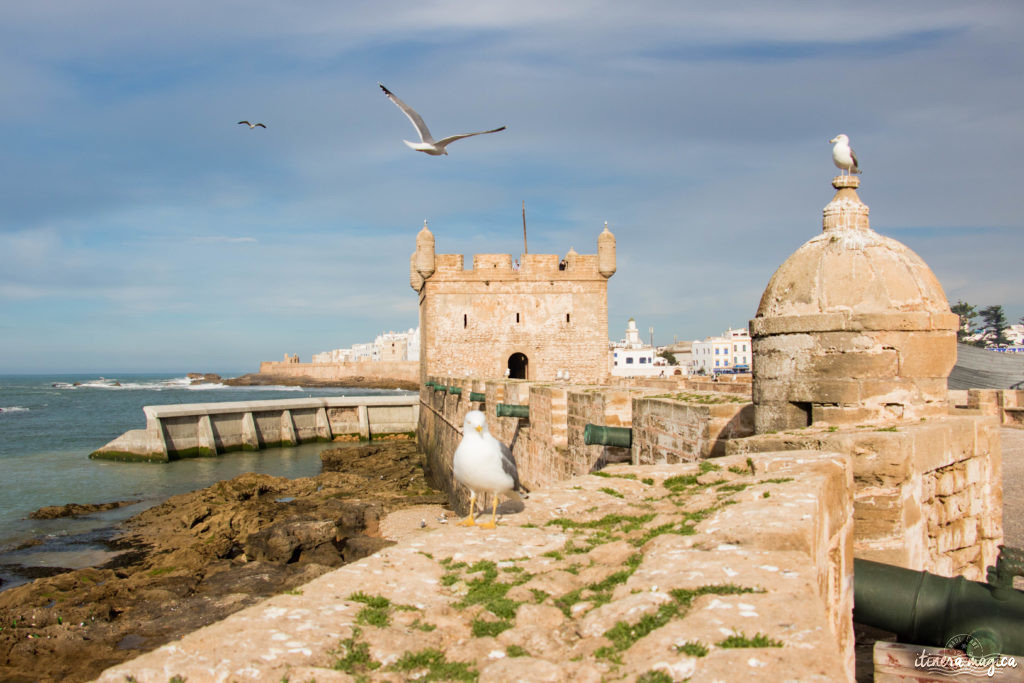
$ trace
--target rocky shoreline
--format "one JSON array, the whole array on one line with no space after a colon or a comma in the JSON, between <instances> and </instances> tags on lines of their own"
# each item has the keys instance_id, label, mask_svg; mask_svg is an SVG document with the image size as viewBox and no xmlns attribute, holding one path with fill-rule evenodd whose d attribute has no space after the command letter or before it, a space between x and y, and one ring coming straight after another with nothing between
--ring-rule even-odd
<instances>
[{"instance_id":1,"label":"rocky shoreline","mask_svg":"<svg viewBox=\"0 0 1024 683\"><path fill-rule=\"evenodd\" d=\"M323 472L316 477L293 479L248 473L191 493L176 496L123 522L109 546L122 553L104 566L58 573L0 593L0 681L85 681L96 677L103 669L141 654L275 594L287 592L339 566L371 554L390 543L381 535L380 522L388 512L417 505L445 503L445 497L426 484L423 457L412 441L395 441L379 444L346 444L323 451ZM42 514L73 512L68 506L52 506Z\"/></svg>"},{"instance_id":2,"label":"rocky shoreline","mask_svg":"<svg viewBox=\"0 0 1024 683\"><path fill-rule=\"evenodd\" d=\"M359 376L353 376L336 379L325 379L306 376L280 375L265 373L249 373L233 378L223 378L219 375L208 373L187 373L192 384L218 383L230 386L286 386L388 389L418 390L418 383L396 378L382 379Z\"/></svg>"}]
</instances>

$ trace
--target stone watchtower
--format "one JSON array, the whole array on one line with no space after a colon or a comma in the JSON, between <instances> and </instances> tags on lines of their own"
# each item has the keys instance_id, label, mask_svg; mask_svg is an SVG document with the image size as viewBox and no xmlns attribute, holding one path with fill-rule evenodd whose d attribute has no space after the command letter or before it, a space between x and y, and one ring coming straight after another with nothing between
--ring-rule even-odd
<instances>
[{"instance_id":1,"label":"stone watchtower","mask_svg":"<svg viewBox=\"0 0 1024 683\"><path fill-rule=\"evenodd\" d=\"M874 232L869 226L868 209L855 193L860 181L856 176L837 176L832 182L838 193L824 209L823 232L805 243L780 266L769 282L750 327L753 352L753 394L756 433L805 427L818 422L840 425L895 419L915 419L947 413L947 378L956 360L956 315L952 313L940 283L922 259L903 244Z\"/></svg>"},{"instance_id":2,"label":"stone watchtower","mask_svg":"<svg viewBox=\"0 0 1024 683\"><path fill-rule=\"evenodd\" d=\"M554 254L523 254L516 264L508 254L474 254L471 269L465 269L462 254L435 254L433 235L425 225L416 237L416 250L410 262L410 286L419 294L420 372L422 381L428 376L442 376L495 378L505 376L536 381L554 381L557 371L567 371L575 383L602 383L609 374L607 311L607 281L616 271L615 238L606 226L598 237L598 254L586 255L571 249L564 257Z\"/></svg>"}]
</instances>

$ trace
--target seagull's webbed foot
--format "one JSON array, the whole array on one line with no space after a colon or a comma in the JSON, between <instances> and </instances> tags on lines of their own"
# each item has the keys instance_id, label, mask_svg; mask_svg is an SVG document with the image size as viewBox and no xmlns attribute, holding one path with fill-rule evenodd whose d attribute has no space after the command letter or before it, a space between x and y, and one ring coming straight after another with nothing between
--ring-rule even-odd
<instances>
[{"instance_id":1,"label":"seagull's webbed foot","mask_svg":"<svg viewBox=\"0 0 1024 683\"><path fill-rule=\"evenodd\" d=\"M459 526L476 526L476 523L474 519L476 495L475 492L471 492L471 496L468 516L456 524Z\"/></svg>"},{"instance_id":2,"label":"seagull's webbed foot","mask_svg":"<svg viewBox=\"0 0 1024 683\"><path fill-rule=\"evenodd\" d=\"M493 495L492 513L492 517L490 521L479 524L478 526L482 528L488 529L492 529L496 528L496 511L498 500L498 496L495 492Z\"/></svg>"}]
</instances>

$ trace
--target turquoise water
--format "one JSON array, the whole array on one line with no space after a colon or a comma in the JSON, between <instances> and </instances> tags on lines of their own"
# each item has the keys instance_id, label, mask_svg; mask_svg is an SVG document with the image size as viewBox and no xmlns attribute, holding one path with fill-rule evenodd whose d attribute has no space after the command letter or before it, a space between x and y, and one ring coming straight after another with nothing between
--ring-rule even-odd
<instances>
[{"instance_id":1,"label":"turquoise water","mask_svg":"<svg viewBox=\"0 0 1024 683\"><path fill-rule=\"evenodd\" d=\"M0 570L1 590L21 581L9 565L78 567L92 565L106 557L97 540L109 534L109 526L170 496L201 488L248 471L296 478L320 473L319 452L328 446L321 443L165 463L129 463L88 459L88 454L128 430L145 428L144 405L152 405L351 395L405 394L397 390L348 389L332 388L191 386L183 375L53 375L0 375ZM141 500L139 504L77 519L31 520L26 516L42 506L70 503L96 503L122 500ZM47 539L43 545L16 549L35 537Z\"/></svg>"}]
</instances>

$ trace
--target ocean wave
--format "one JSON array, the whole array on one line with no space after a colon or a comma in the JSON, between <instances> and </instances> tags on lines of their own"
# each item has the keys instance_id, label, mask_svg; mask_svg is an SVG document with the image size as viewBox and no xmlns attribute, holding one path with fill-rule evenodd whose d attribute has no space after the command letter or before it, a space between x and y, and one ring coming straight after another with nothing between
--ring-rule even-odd
<instances>
[{"instance_id":1,"label":"ocean wave","mask_svg":"<svg viewBox=\"0 0 1024 683\"><path fill-rule=\"evenodd\" d=\"M11 406L7 407L3 406L0 406L0 413L7 413L26 412L30 409L20 406Z\"/></svg>"}]
</instances>

